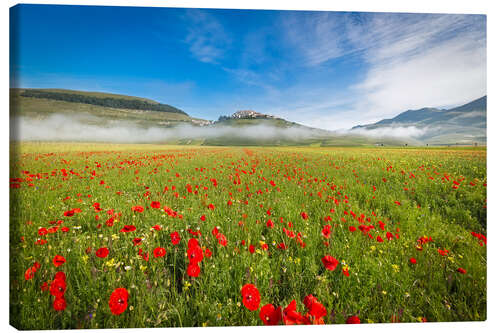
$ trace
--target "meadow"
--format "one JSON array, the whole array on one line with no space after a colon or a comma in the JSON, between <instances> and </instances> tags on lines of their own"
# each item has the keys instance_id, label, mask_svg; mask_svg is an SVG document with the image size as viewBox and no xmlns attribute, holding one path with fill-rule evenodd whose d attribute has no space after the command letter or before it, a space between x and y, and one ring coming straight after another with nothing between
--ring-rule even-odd
<instances>
[{"instance_id":1,"label":"meadow","mask_svg":"<svg viewBox=\"0 0 500 333\"><path fill-rule=\"evenodd\" d=\"M10 323L18 329L43 329L262 325L267 324L327 324L486 320L486 149L408 148L189 147L185 146L23 143L11 145L10 179Z\"/></svg>"}]
</instances>

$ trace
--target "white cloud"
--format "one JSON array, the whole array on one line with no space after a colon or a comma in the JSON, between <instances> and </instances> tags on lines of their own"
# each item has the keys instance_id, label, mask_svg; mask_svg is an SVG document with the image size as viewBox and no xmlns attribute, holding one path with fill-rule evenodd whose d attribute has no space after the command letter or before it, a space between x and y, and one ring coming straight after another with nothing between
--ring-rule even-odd
<instances>
[{"instance_id":1,"label":"white cloud","mask_svg":"<svg viewBox=\"0 0 500 333\"><path fill-rule=\"evenodd\" d=\"M289 41L300 50L308 66L325 66L329 60L345 57L355 57L366 68L364 77L356 84L346 88L343 95L350 95L353 102L340 105L336 101L338 94L326 91L318 92L314 99L303 98L296 103L297 99L287 100L290 118L302 119L305 124L326 129L348 128L360 124L366 124L393 117L406 110L427 107L445 107L463 104L486 94L486 36L485 17L476 15L376 14L361 14L357 16L341 15L337 13L313 13L300 23L297 15L285 16L283 20ZM303 103L308 103L309 116L294 113L303 109Z\"/></svg>"},{"instance_id":2,"label":"white cloud","mask_svg":"<svg viewBox=\"0 0 500 333\"><path fill-rule=\"evenodd\" d=\"M231 39L230 37L222 25L211 15L206 11L195 9L190 9L187 13L187 19L189 22L188 34L185 41L190 45L190 51L199 61L209 63L218 63L224 56L231 44Z\"/></svg>"}]
</instances>

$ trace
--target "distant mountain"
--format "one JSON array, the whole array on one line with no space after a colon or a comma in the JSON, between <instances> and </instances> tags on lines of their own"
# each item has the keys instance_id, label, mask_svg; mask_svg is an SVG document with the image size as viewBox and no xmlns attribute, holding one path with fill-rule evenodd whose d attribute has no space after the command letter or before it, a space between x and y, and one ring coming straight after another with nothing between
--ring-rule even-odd
<instances>
[{"instance_id":1,"label":"distant mountain","mask_svg":"<svg viewBox=\"0 0 500 333\"><path fill-rule=\"evenodd\" d=\"M423 108L416 110L409 110L402 113L391 119L385 119L373 124L355 126L351 130L354 132L373 132L395 128L409 128L416 129L419 134L416 138L421 141L427 143L443 144L466 143L470 144L475 142L482 143L486 143L486 117L487 95L468 103L451 109Z\"/></svg>"}]
</instances>

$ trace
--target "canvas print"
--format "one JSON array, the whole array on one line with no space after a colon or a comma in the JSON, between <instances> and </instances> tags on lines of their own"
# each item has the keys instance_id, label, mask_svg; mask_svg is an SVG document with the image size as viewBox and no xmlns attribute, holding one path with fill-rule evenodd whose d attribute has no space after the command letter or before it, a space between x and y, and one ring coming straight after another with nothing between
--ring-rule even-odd
<instances>
[{"instance_id":1,"label":"canvas print","mask_svg":"<svg viewBox=\"0 0 500 333\"><path fill-rule=\"evenodd\" d=\"M20 4L10 8L10 214L9 297L11 325L20 330L287 325L453 322L486 320L487 177L486 168L486 16L482 14L449 14L217 9Z\"/></svg>"}]
</instances>

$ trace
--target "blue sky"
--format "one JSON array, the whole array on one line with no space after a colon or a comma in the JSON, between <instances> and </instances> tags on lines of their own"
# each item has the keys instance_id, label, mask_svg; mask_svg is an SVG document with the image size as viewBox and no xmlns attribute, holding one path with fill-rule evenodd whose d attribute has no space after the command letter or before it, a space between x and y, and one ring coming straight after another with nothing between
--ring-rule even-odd
<instances>
[{"instance_id":1,"label":"blue sky","mask_svg":"<svg viewBox=\"0 0 500 333\"><path fill-rule=\"evenodd\" d=\"M31 5L22 5L11 8L11 87L42 88L59 88L110 92L145 97L175 106L196 117L212 119L243 109L250 109L279 116L311 126L334 130L372 122L394 116L403 111L427 106L448 107L462 104L486 94L486 17L481 15L412 14L202 9Z\"/></svg>"}]
</instances>

